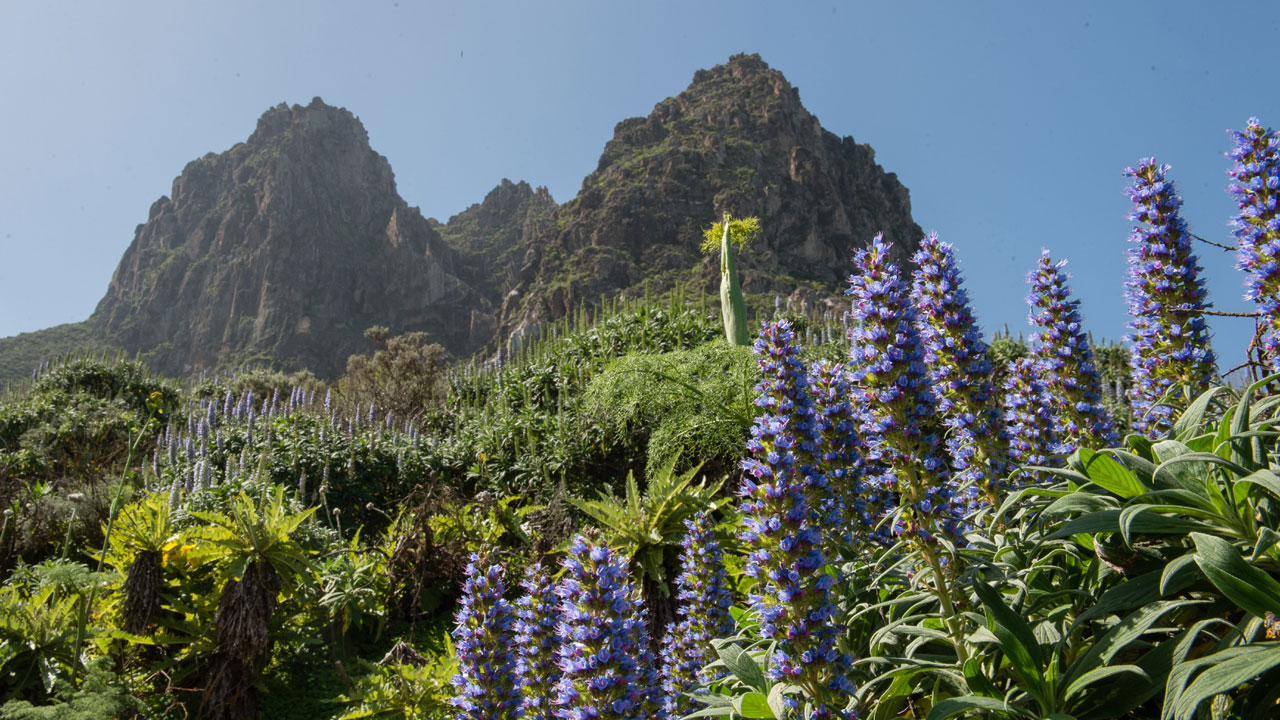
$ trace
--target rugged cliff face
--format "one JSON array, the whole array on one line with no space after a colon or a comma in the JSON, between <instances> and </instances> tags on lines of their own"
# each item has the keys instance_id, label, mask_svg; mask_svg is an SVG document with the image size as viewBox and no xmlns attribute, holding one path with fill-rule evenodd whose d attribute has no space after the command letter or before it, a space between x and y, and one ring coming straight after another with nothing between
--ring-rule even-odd
<instances>
[{"instance_id":1,"label":"rugged cliff face","mask_svg":"<svg viewBox=\"0 0 1280 720\"><path fill-rule=\"evenodd\" d=\"M697 72L687 90L656 105L650 116L622 121L577 197L558 207L546 190L504 180L482 200L441 225L400 199L389 163L369 147L367 132L351 113L314 99L307 107L280 105L265 112L248 141L189 163L140 227L86 329L96 345L138 351L160 372L182 376L259 360L286 369L308 368L326 378L341 373L348 355L368 349L362 331L376 324L396 332L423 331L460 357L535 333L542 324L604 296L640 292L646 281L657 291L683 282L713 292L718 282L718 259L700 254L701 230L726 213L760 216L763 233L738 260L746 293L800 295L806 300L834 302L843 288L853 250L883 230L905 259L920 237L905 186L876 164L871 147L828 133L801 104L796 89L757 56L740 54L724 65ZM66 333L0 342L0 360L30 356L28 349Z\"/></svg>"},{"instance_id":2,"label":"rugged cliff face","mask_svg":"<svg viewBox=\"0 0 1280 720\"><path fill-rule=\"evenodd\" d=\"M620 122L595 171L584 180L580 194L557 210L554 227L530 243L526 238L519 283L504 302L500 316L501 333L520 338L547 318L566 314L581 301L636 288L647 279L659 288L681 280L714 286L719 260L700 255L701 230L726 213L761 218L762 235L739 261L745 292L790 294L806 280L810 295L839 292L851 269L851 253L882 230L905 259L923 234L911 217L908 189L876 163L871 147L829 133L801 104L797 90L756 55L738 55L724 65L697 72L687 90L658 104L649 116Z\"/></svg>"},{"instance_id":3,"label":"rugged cliff face","mask_svg":"<svg viewBox=\"0 0 1280 720\"><path fill-rule=\"evenodd\" d=\"M525 248L532 247L554 224L554 212L558 207L545 187L534 189L526 182L513 183L504 178L481 202L450 218L447 224L441 225L432 219L428 221L438 230L444 241L457 251L461 276L489 298L499 300L518 283Z\"/></svg>"},{"instance_id":4,"label":"rugged cliff face","mask_svg":"<svg viewBox=\"0 0 1280 720\"><path fill-rule=\"evenodd\" d=\"M425 331L457 355L472 352L489 340L493 332L491 303L457 276L457 257L420 213L400 199L389 162L370 148L364 127L349 111L325 105L318 97L305 107L280 105L263 114L252 137L228 151L191 162L174 182L171 197L162 197L152 206L147 222L139 227L91 321L103 342L141 352L157 370L179 376L259 358L287 368L309 368L323 376L336 376L349 354L366 349L361 333L372 324L386 325L396 332Z\"/></svg>"}]
</instances>

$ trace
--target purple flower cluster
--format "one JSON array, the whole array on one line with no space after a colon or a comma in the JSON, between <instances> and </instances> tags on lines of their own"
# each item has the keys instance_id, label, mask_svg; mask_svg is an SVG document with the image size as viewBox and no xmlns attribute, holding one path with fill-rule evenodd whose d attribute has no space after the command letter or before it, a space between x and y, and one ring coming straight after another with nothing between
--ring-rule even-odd
<instances>
[{"instance_id":1,"label":"purple flower cluster","mask_svg":"<svg viewBox=\"0 0 1280 720\"><path fill-rule=\"evenodd\" d=\"M868 470L868 480L873 492L898 496L893 532L926 540L937 531L953 533L958 529L946 461L939 443L936 413L937 402L925 361L923 344L916 326L916 312L895 263L890 258L890 246L878 234L869 246L856 252L854 260L862 273L849 277L851 297L850 363L854 402L864 409L861 428L865 459L880 472Z\"/></svg>"},{"instance_id":2,"label":"purple flower cluster","mask_svg":"<svg viewBox=\"0 0 1280 720\"><path fill-rule=\"evenodd\" d=\"M1035 272L1030 274L1031 291L1028 296L1030 322L1040 329L1032 339L1038 367L1050 399L1055 427L1059 429L1063 452L1069 453L1081 445L1097 448L1114 446L1118 440L1113 420L1102 402L1101 379L1096 367L1092 350L1082 327L1078 301L1071 298L1064 267L1067 261L1053 262L1046 249L1042 254Z\"/></svg>"},{"instance_id":3,"label":"purple flower cluster","mask_svg":"<svg viewBox=\"0 0 1280 720\"><path fill-rule=\"evenodd\" d=\"M513 720L520 716L520 690L516 675L516 660L512 645L514 615L510 606L502 597L504 590L501 565L486 562L473 553L465 571L466 575L453 637L458 660L458 672L452 679L457 691L452 703L458 708L458 720Z\"/></svg>"},{"instance_id":4,"label":"purple flower cluster","mask_svg":"<svg viewBox=\"0 0 1280 720\"><path fill-rule=\"evenodd\" d=\"M1128 191L1136 207L1129 217L1135 224L1130 240L1134 244L1128 251L1129 269L1125 285L1132 333L1126 338L1132 343L1131 364L1132 386L1129 394L1134 412L1134 429L1155 440L1172 426L1174 408L1158 402L1172 387L1181 385L1188 400L1207 390L1217 369L1208 329L1203 313L1207 306L1207 291L1199 275L1202 270L1191 248L1191 235L1179 212L1182 202L1170 180L1165 179L1169 168L1148 157L1124 172L1133 181Z\"/></svg>"},{"instance_id":5,"label":"purple flower cluster","mask_svg":"<svg viewBox=\"0 0 1280 720\"><path fill-rule=\"evenodd\" d=\"M551 720L561 674L557 662L559 611L554 582L539 562L529 566L526 576L521 585L526 594L516 602L516 616L514 641L518 649L517 674L522 695L522 720Z\"/></svg>"},{"instance_id":6,"label":"purple flower cluster","mask_svg":"<svg viewBox=\"0 0 1280 720\"><path fill-rule=\"evenodd\" d=\"M850 692L847 669L851 661L835 647L835 608L830 595L835 576L828 573L823 549L824 521L841 517L828 480L817 468L820 438L807 392L808 379L793 342L794 334L786 320L764 324L754 349L764 378L756 387L761 415L755 419L748 445L752 457L743 463L742 539L749 548L745 573L758 582L748 601L760 617L762 635L779 643L767 670L773 679L809 687L819 695Z\"/></svg>"},{"instance_id":7,"label":"purple flower cluster","mask_svg":"<svg viewBox=\"0 0 1280 720\"><path fill-rule=\"evenodd\" d=\"M1009 440L1009 458L1016 465L1032 465L1049 466L1051 455L1061 450L1054 430L1054 422L1047 390L1041 379L1036 360L1032 358L1022 358L1010 362L1004 386L1003 417ZM1040 476L1031 476L1035 480L1040 480Z\"/></svg>"},{"instance_id":8,"label":"purple flower cluster","mask_svg":"<svg viewBox=\"0 0 1280 720\"><path fill-rule=\"evenodd\" d=\"M918 314L917 325L924 347L924 360L930 369L933 392L948 431L946 443L955 471L954 481L969 505L998 503L1007 467L1008 440L994 395L994 369L987 347L972 311L952 246L939 240L936 233L930 233L922 241L914 256L913 295Z\"/></svg>"},{"instance_id":9,"label":"purple flower cluster","mask_svg":"<svg viewBox=\"0 0 1280 720\"><path fill-rule=\"evenodd\" d=\"M828 479L835 501L841 509L843 517L872 527L883 510L866 491L867 487L862 479L864 467L859 449L858 418L850 401L850 388L845 365L818 359L808 367L809 392L814 410L815 426L817 432L819 453L816 459L817 471ZM838 525L829 522L827 533L830 539L851 543L850 524L844 521Z\"/></svg>"},{"instance_id":10,"label":"purple flower cluster","mask_svg":"<svg viewBox=\"0 0 1280 720\"><path fill-rule=\"evenodd\" d=\"M713 658L711 640L731 636L734 631L734 623L729 613L732 598L720 544L714 537L712 517L705 512L684 521L687 532L682 540L681 573L676 579L679 620L664 637L662 678L666 711L671 718L680 718L697 710L683 694L692 690L696 684L719 678L705 672L704 668Z\"/></svg>"},{"instance_id":11,"label":"purple flower cluster","mask_svg":"<svg viewBox=\"0 0 1280 720\"><path fill-rule=\"evenodd\" d=\"M1280 349L1280 213L1276 210L1280 197L1280 134L1260 125L1258 118L1251 118L1243 132L1231 132L1235 145L1227 155L1235 163L1229 174L1232 180L1230 191L1236 199L1240 212L1232 221L1238 245L1237 268L1249 274L1245 298L1256 302L1265 316L1264 350L1274 370Z\"/></svg>"},{"instance_id":12,"label":"purple flower cluster","mask_svg":"<svg viewBox=\"0 0 1280 720\"><path fill-rule=\"evenodd\" d=\"M662 716L659 700L660 684L649 643L643 609L636 590L627 573L625 561L605 546L591 545L580 535L573 539L563 563L566 573L556 590L560 603L558 663L562 674L558 689L554 717L564 720L644 720Z\"/></svg>"}]
</instances>

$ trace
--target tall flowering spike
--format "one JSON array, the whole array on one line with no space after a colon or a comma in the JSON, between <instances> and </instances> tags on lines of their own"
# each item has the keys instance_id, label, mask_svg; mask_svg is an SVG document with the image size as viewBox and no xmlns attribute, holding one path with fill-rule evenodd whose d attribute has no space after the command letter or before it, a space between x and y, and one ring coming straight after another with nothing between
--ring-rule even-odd
<instances>
[{"instance_id":1,"label":"tall flowering spike","mask_svg":"<svg viewBox=\"0 0 1280 720\"><path fill-rule=\"evenodd\" d=\"M550 720L553 716L553 707L561 674L557 663L556 652L560 642L557 632L559 621L559 604L550 575L539 562L530 566L521 585L525 593L517 602L514 641L518 649L517 674L519 679L522 698L522 716L524 720Z\"/></svg>"},{"instance_id":2,"label":"tall flowering spike","mask_svg":"<svg viewBox=\"0 0 1280 720\"><path fill-rule=\"evenodd\" d=\"M752 456L742 464L746 474L742 488L742 539L749 549L745 573L756 580L756 589L747 599L760 618L762 635L779 643L767 669L773 679L811 687L822 693L836 696L852 691L847 672L851 660L836 649L835 608L830 597L834 577L826 571L822 520L840 515L831 499L830 486L814 466L817 448L804 368L795 356L791 329L785 320L765 323L755 348L763 378L756 388L762 413L755 421L747 447Z\"/></svg>"},{"instance_id":3,"label":"tall flowering spike","mask_svg":"<svg viewBox=\"0 0 1280 720\"><path fill-rule=\"evenodd\" d=\"M556 591L560 606L558 662L562 675L559 683L553 717L568 720L638 720L654 717L657 709L655 693L660 686L653 664L642 607L637 600L638 593L627 574L625 561L605 546L590 545L583 536L575 536L563 563L566 573Z\"/></svg>"},{"instance_id":4,"label":"tall flowering spike","mask_svg":"<svg viewBox=\"0 0 1280 720\"><path fill-rule=\"evenodd\" d=\"M918 312L917 324L925 350L925 362L930 369L933 391L938 400L938 409L948 430L946 443L956 472L955 482L972 498L974 489L980 501L993 504L999 501L1002 482L1007 469L1008 440L994 391L994 369L987 346L972 311L952 246L940 241L936 233L929 233L914 256L913 295Z\"/></svg>"},{"instance_id":5,"label":"tall flowering spike","mask_svg":"<svg viewBox=\"0 0 1280 720\"><path fill-rule=\"evenodd\" d=\"M1131 371L1133 382L1129 395L1134 412L1134 429L1155 440L1172 426L1174 408L1157 403L1172 386L1181 384L1189 400L1208 390L1217 368L1203 311L1207 308L1207 291L1199 275L1202 270L1191 247L1191 236L1179 212L1182 202L1170 180L1165 179L1170 166L1157 165L1150 157L1124 172L1133 181L1128 191L1135 207L1129 218L1135 223L1131 237L1126 293L1130 313Z\"/></svg>"},{"instance_id":6,"label":"tall flowering spike","mask_svg":"<svg viewBox=\"0 0 1280 720\"><path fill-rule=\"evenodd\" d=\"M1243 132L1230 131L1235 144L1227 155L1235 163L1228 175L1233 179L1229 189L1237 201L1240 212L1231 222L1238 245L1237 268L1249 274L1245 298L1256 302L1265 317L1264 349L1273 371L1280 351L1280 213L1277 208L1280 191L1280 134L1262 126L1256 118L1251 118Z\"/></svg>"},{"instance_id":7,"label":"tall flowering spike","mask_svg":"<svg viewBox=\"0 0 1280 720\"><path fill-rule=\"evenodd\" d=\"M824 470L828 463L823 460L826 450L823 432L824 418L819 415L811 396L811 379L800 357L793 329L786 319L762 323L761 333L754 343L753 352L759 356L758 366L763 378L756 388L758 395L755 403L763 412L756 424L785 424L783 450L790 450L797 479L801 484L808 510L816 527L838 527L842 524L840 502L830 477ZM758 440L753 437L748 443L748 450L755 451Z\"/></svg>"},{"instance_id":8,"label":"tall flowering spike","mask_svg":"<svg viewBox=\"0 0 1280 720\"><path fill-rule=\"evenodd\" d=\"M704 512L684 521L687 532L682 540L681 573L676 580L679 621L668 632L664 639L662 654L662 678L666 713L673 718L680 718L699 709L682 695L692 690L697 683L718 679L723 673L709 674L703 668L716 658L710 643L712 639L728 637L734 633L734 623L729 613L732 598L720 544L714 537L712 517Z\"/></svg>"},{"instance_id":9,"label":"tall flowering spike","mask_svg":"<svg viewBox=\"0 0 1280 720\"><path fill-rule=\"evenodd\" d=\"M953 534L958 530L947 463L939 442L936 412L937 402L925 363L923 345L916 324L916 312L908 297L908 288L900 278L898 266L890 260L890 246L878 234L867 248L858 251L853 260L862 272L849 278L852 300L850 340L850 365L854 401L863 407L862 431L865 459L880 466L881 472L869 479L871 485L883 493L897 494L899 505L893 528L896 533L925 538L939 530Z\"/></svg>"},{"instance_id":10,"label":"tall flowering spike","mask_svg":"<svg viewBox=\"0 0 1280 720\"><path fill-rule=\"evenodd\" d=\"M452 680L458 692L452 702L458 710L456 716L460 720L513 720L520 717L520 695L513 644L514 615L508 602L502 598L504 590L501 565L487 562L474 553L468 565L453 637L458 659L458 672Z\"/></svg>"},{"instance_id":11,"label":"tall flowering spike","mask_svg":"<svg viewBox=\"0 0 1280 720\"><path fill-rule=\"evenodd\" d=\"M873 524L882 510L870 495L863 479L864 467L859 449L858 418L849 400L850 388L845 365L824 360L817 360L808 367L809 391L813 403L815 424L819 440L818 445L817 470L828 479L834 498L842 510L844 517ZM828 522L828 539L850 543L849 523ZM837 538L836 528L843 530Z\"/></svg>"},{"instance_id":12,"label":"tall flowering spike","mask_svg":"<svg viewBox=\"0 0 1280 720\"><path fill-rule=\"evenodd\" d=\"M1010 362L1004 386L1003 411L1005 424L1009 438L1009 457L1014 464L1047 466L1051 464L1050 455L1060 451L1048 394L1034 358L1020 358ZM1041 477L1021 474L1022 483L1028 478L1039 481Z\"/></svg>"},{"instance_id":13,"label":"tall flowering spike","mask_svg":"<svg viewBox=\"0 0 1280 720\"><path fill-rule=\"evenodd\" d=\"M1082 329L1078 300L1071 299L1064 270L1067 261L1053 262L1046 249L1038 263L1037 270L1028 277L1032 287L1027 299L1031 309L1029 319L1039 330L1033 337L1037 362L1050 398L1055 427L1059 429L1063 452L1070 453L1082 445L1098 448L1114 446L1118 441L1113 419L1102 403L1101 379L1096 367L1092 350Z\"/></svg>"}]
</instances>

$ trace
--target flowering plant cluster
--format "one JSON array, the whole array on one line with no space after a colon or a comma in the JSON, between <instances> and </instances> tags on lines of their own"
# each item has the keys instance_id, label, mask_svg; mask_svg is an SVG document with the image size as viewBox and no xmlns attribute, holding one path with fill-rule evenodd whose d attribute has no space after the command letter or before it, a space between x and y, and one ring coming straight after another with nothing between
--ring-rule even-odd
<instances>
[{"instance_id":1,"label":"flowering plant cluster","mask_svg":"<svg viewBox=\"0 0 1280 720\"><path fill-rule=\"evenodd\" d=\"M453 681L457 691L454 701L460 720L513 720L520 717L520 692L516 675L516 659L512 644L514 616L508 602L502 598L504 590L501 565L487 563L474 553L465 571L466 575L453 635L459 666Z\"/></svg>"},{"instance_id":2,"label":"flowering plant cluster","mask_svg":"<svg viewBox=\"0 0 1280 720\"><path fill-rule=\"evenodd\" d=\"M1113 420L1102 402L1101 380L1087 336L1083 330L1078 301L1071 298L1064 270L1067 261L1054 262L1046 249L1042 254L1036 270L1028 276L1032 287L1027 299L1031 309L1029 321L1040 330L1033 338L1038 371L1042 376L1050 400L1054 425L1060 429L1063 452L1070 453L1078 446L1107 447L1115 445L1118 439Z\"/></svg>"},{"instance_id":3,"label":"flowering plant cluster","mask_svg":"<svg viewBox=\"0 0 1280 720\"><path fill-rule=\"evenodd\" d=\"M1227 156L1235 163L1229 174L1233 181L1229 188L1238 203L1240 212L1232 221L1238 245L1238 269L1248 273L1246 299L1255 301L1264 315L1263 348L1273 369L1280 349L1280 213L1276 207L1280 197L1280 134L1262 126L1256 118L1251 118L1243 132L1231 132L1234 144Z\"/></svg>"},{"instance_id":4,"label":"flowering plant cluster","mask_svg":"<svg viewBox=\"0 0 1280 720\"><path fill-rule=\"evenodd\" d=\"M1046 466L1050 464L1050 456L1060 451L1047 389L1041 379L1035 358L1026 357L1012 361L1009 365L1004 385L1003 417L1009 440L1009 456L1012 463L1021 466L1033 465Z\"/></svg>"},{"instance_id":5,"label":"flowering plant cluster","mask_svg":"<svg viewBox=\"0 0 1280 720\"><path fill-rule=\"evenodd\" d=\"M713 659L711 640L731 636L735 625L729 613L732 597L720 543L714 538L712 517L705 512L684 521L687 532L681 542L681 573L676 580L679 621L669 628L664 639L662 673L665 709L671 718L680 718L696 710L684 695L698 684L716 679L724 673L707 671L705 667Z\"/></svg>"},{"instance_id":6,"label":"flowering plant cluster","mask_svg":"<svg viewBox=\"0 0 1280 720\"><path fill-rule=\"evenodd\" d=\"M557 662L559 610L554 584L549 575L539 562L529 566L525 579L520 583L526 593L516 602L515 642L518 649L517 672L522 699L522 715L525 720L550 720L561 674Z\"/></svg>"},{"instance_id":7,"label":"flowering plant cluster","mask_svg":"<svg viewBox=\"0 0 1280 720\"><path fill-rule=\"evenodd\" d=\"M820 436L807 390L810 381L793 342L795 335L786 319L764 324L754 347L763 379L756 387L761 415L755 420L747 446L752 456L742 464L747 474L742 487L742 539L748 547L745 573L756 580L756 587L747 600L759 615L762 635L779 643L767 670L772 678L804 687L817 699L847 693L850 689L846 673L850 660L836 648L835 607L830 598L835 576L829 572L823 550L825 522L839 521L840 512L828 478L817 470ZM833 712L823 703L820 713Z\"/></svg>"},{"instance_id":8,"label":"flowering plant cluster","mask_svg":"<svg viewBox=\"0 0 1280 720\"><path fill-rule=\"evenodd\" d=\"M897 497L895 532L927 539L937 531L953 533L959 528L953 508L949 472L942 451L936 414L937 401L925 361L924 348L917 326L916 311L909 298L908 289L890 256L891 246L878 234L867 248L857 251L854 261L862 272L849 277L851 298L850 364L854 403L862 409L862 435L869 483L877 492Z\"/></svg>"},{"instance_id":9,"label":"flowering plant cluster","mask_svg":"<svg viewBox=\"0 0 1280 720\"><path fill-rule=\"evenodd\" d=\"M946 443L955 471L954 483L962 489L971 509L976 495L984 504L994 504L999 497L1007 462L1008 440L994 395L994 369L987 347L972 311L952 246L940 241L936 233L928 233L914 256L913 295L918 314L918 327L924 347L924 361L930 369L933 391L938 401L938 409L948 430Z\"/></svg>"},{"instance_id":10,"label":"flowering plant cluster","mask_svg":"<svg viewBox=\"0 0 1280 720\"><path fill-rule=\"evenodd\" d=\"M1174 407L1158 402L1172 387L1181 386L1181 396L1188 400L1207 390L1216 372L1216 359L1210 345L1209 330L1203 314L1207 306L1207 290L1199 276L1202 269L1191 247L1191 236L1179 212L1182 203L1167 175L1169 168L1148 157L1124 172L1133 180L1128 192L1136 207L1129 218L1136 223L1130 239L1133 244L1128 253L1129 270L1125 285L1130 317L1131 366L1133 382L1130 393L1135 429L1155 440L1171 427Z\"/></svg>"},{"instance_id":11,"label":"flowering plant cluster","mask_svg":"<svg viewBox=\"0 0 1280 720\"><path fill-rule=\"evenodd\" d=\"M569 555L562 561L566 574L556 591L560 601L560 622L558 629L561 641L557 654L561 673L554 717L566 720L646 720L659 716L659 679L648 643L648 631L637 591L628 576L625 561L604 545L592 545L580 534L569 544Z\"/></svg>"},{"instance_id":12,"label":"flowering plant cluster","mask_svg":"<svg viewBox=\"0 0 1280 720\"><path fill-rule=\"evenodd\" d=\"M813 404L817 438L816 472L826 478L830 486L833 500L841 510L843 523L827 522L830 538L848 544L853 537L848 531L852 524L861 523L870 529L883 511L863 479L864 466L859 448L858 419L850 399L850 386L845 365L821 359L812 363L808 369L809 393Z\"/></svg>"}]
</instances>

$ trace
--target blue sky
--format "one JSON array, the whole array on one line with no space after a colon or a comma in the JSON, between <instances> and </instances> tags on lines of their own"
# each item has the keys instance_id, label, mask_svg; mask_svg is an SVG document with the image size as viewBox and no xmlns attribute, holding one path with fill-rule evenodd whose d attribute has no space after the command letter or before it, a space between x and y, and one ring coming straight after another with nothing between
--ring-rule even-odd
<instances>
[{"instance_id":1,"label":"blue sky","mask_svg":"<svg viewBox=\"0 0 1280 720\"><path fill-rule=\"evenodd\" d=\"M83 319L91 313L137 226L188 161L246 139L263 110L280 102L306 104L314 95L351 110L363 120L375 150L390 158L403 198L443 221L478 200L504 177L547 186L560 203L573 197L618 123L685 89L695 70L720 63L736 52L755 52L784 73L825 128L875 147L878 162L910 188L916 222L956 245L984 329L1026 330L1025 278L1043 247L1068 260L1089 331L1103 338L1124 335L1123 275L1129 223L1123 169L1148 155L1172 165L1192 231L1224 242L1235 207L1226 192L1228 133L1252 116L1280 126L1280 96L1274 90L1269 48L1280 35L1280 15L1270 3L1124 2L1039 3L515 2L77 2L4 0L0 11L0 337ZM1212 300L1219 310L1248 311L1232 256L1201 245ZM1253 327L1250 320L1223 318L1212 322L1223 369L1241 360Z\"/></svg>"}]
</instances>

